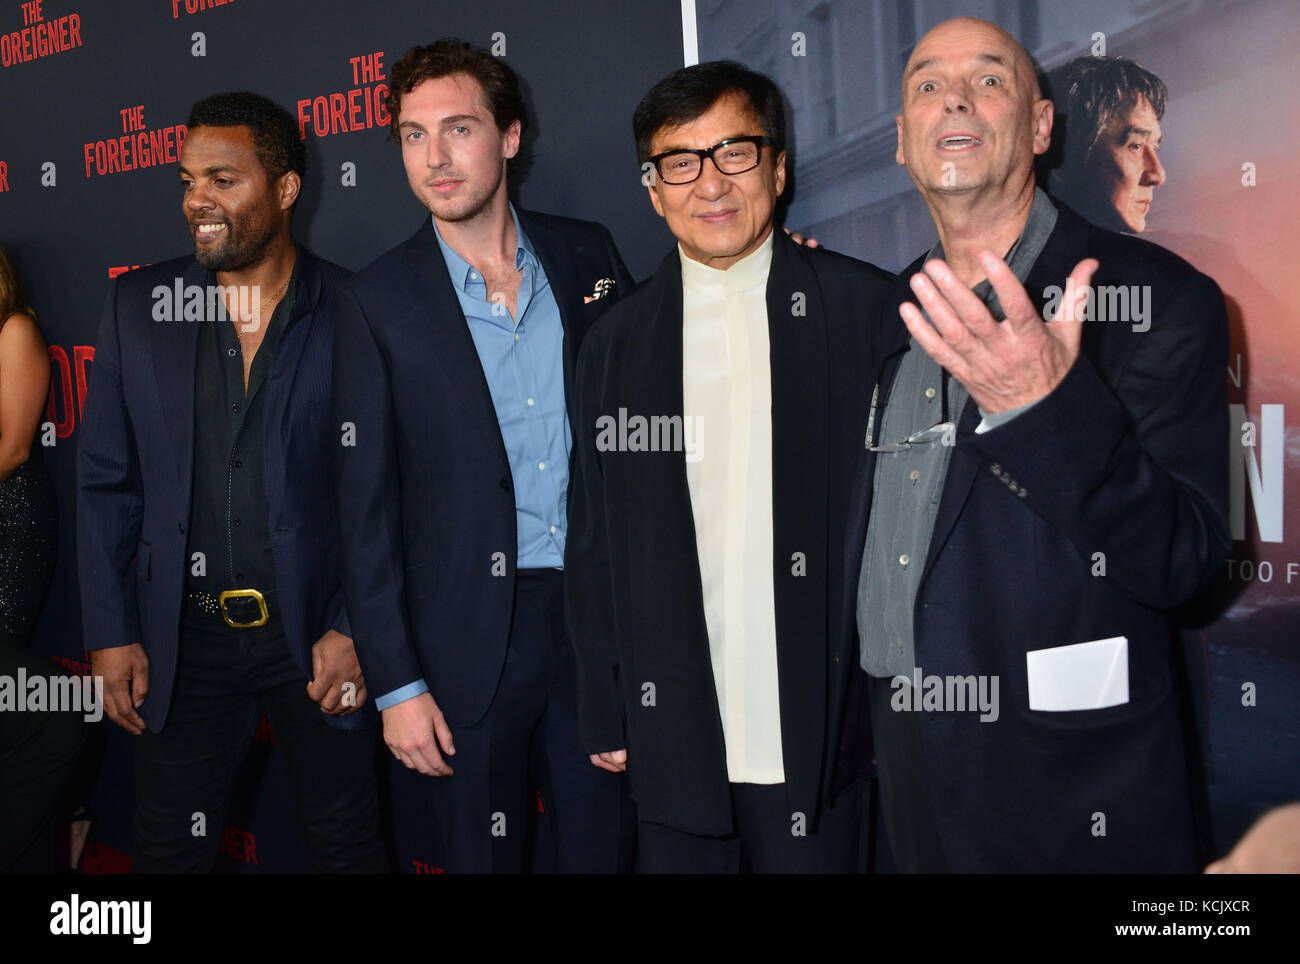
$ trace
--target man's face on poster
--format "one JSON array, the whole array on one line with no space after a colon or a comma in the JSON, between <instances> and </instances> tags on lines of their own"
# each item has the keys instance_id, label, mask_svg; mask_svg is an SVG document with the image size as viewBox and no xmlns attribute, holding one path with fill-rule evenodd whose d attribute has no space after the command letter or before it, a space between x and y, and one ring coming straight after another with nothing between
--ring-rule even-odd
<instances>
[{"instance_id":1,"label":"man's face on poster","mask_svg":"<svg viewBox=\"0 0 1300 964\"><path fill-rule=\"evenodd\" d=\"M1132 111L1103 132L1097 151L1096 165L1099 199L1109 205L1128 230L1136 233L1144 231L1152 202L1154 189L1165 181L1165 170L1158 157L1162 133L1159 121L1149 102L1143 97L1139 97Z\"/></svg>"}]
</instances>

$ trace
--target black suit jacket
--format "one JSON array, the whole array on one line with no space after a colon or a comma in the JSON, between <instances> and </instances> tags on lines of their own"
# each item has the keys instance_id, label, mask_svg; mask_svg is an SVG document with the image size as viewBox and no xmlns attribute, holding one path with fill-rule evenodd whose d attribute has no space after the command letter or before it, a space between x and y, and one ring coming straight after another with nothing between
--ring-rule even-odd
<instances>
[{"instance_id":1,"label":"black suit jacket","mask_svg":"<svg viewBox=\"0 0 1300 964\"><path fill-rule=\"evenodd\" d=\"M337 464L345 590L368 691L377 698L422 678L451 725L472 725L488 711L501 674L512 616L517 554L515 502L511 472L489 387L428 216L413 236L352 277L336 294L335 421L341 432L353 431L355 444L340 445ZM572 374L580 343L603 307L632 285L608 231L600 225L516 209L520 225L532 243L556 299L564 329L564 371L569 419L574 422ZM615 281L607 296L584 304L602 278Z\"/></svg>"},{"instance_id":2,"label":"black suit jacket","mask_svg":"<svg viewBox=\"0 0 1300 964\"><path fill-rule=\"evenodd\" d=\"M998 676L1001 713L995 723L968 712L920 714L924 764L943 853L954 872L1191 872L1197 870L1187 747L1181 730L1185 694L1177 684L1179 656L1167 611L1188 600L1211 576L1229 550L1225 438L1227 329L1223 296L1213 281L1170 252L1146 241L1094 227L1058 203L1059 218L1024 286L1042 309L1048 287L1061 286L1077 262L1091 256L1101 262L1092 285L1144 285L1152 300L1149 331L1117 320L1085 322L1081 355L1060 385L1033 408L983 435L973 434L980 415L972 399L962 415L913 616L916 660L925 675ZM1059 712L1029 710L1026 652L1116 636L1128 637L1129 702L1111 708ZM921 258L901 274L876 334L883 399L909 337L896 308L913 297L906 281L923 265ZM874 457L863 450L848 545L846 594L857 584L870 505Z\"/></svg>"},{"instance_id":3,"label":"black suit jacket","mask_svg":"<svg viewBox=\"0 0 1300 964\"><path fill-rule=\"evenodd\" d=\"M581 736L588 753L627 748L631 789L641 818L698 834L724 835L732 831L731 804L721 722L713 677L684 452L598 452L596 422L601 415L681 416L683 407L682 286L679 256L674 250L651 280L611 310L592 333L579 361L574 478L571 486L565 568L570 631L578 653ZM782 743L789 807L815 825L821 803L829 799L850 671L856 662L853 628L843 617L856 595L844 596L843 543L853 466L868 408L868 328L886 293L890 276L871 265L827 251L803 249L777 230L767 289L772 394L774 582ZM646 683L654 683L653 706L643 698ZM807 562L799 575L796 553Z\"/></svg>"},{"instance_id":4,"label":"black suit jacket","mask_svg":"<svg viewBox=\"0 0 1300 964\"><path fill-rule=\"evenodd\" d=\"M182 287L216 282L191 256L132 271L112 282L98 335L78 453L78 558L86 650L142 642L150 661L150 691L138 712L152 731L160 731L166 720L174 686L193 479L195 381L200 325L216 321L154 321L155 288L160 285L169 295L179 277ZM328 420L334 319L327 295L348 273L299 246L297 300L280 336L264 388L263 451L268 521L282 624L295 661L307 679L312 678L311 646L329 629L352 635L339 580L337 519L329 469L337 442ZM353 714L324 719L343 730L374 726L379 718L370 703Z\"/></svg>"}]
</instances>

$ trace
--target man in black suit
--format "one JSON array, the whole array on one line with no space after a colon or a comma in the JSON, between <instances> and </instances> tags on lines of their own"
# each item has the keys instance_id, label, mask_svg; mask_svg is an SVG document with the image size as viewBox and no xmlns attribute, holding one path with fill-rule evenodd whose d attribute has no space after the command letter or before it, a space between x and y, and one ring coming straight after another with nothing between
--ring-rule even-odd
<instances>
[{"instance_id":1,"label":"man in black suit","mask_svg":"<svg viewBox=\"0 0 1300 964\"><path fill-rule=\"evenodd\" d=\"M335 372L336 414L343 433L339 471L345 590L367 679L382 713L385 743L402 763L430 777L441 866L454 872L518 872L524 867L529 777L540 792L560 871L615 872L629 862L630 810L623 778L591 769L578 744L571 650L564 631L562 572L571 437L572 373L579 346L603 306L631 285L608 230L597 224L517 210L507 201L507 166L517 153L526 118L517 80L505 63L456 40L410 49L393 67L388 110L412 191L431 213L412 237L351 278L339 293Z\"/></svg>"},{"instance_id":2,"label":"man in black suit","mask_svg":"<svg viewBox=\"0 0 1300 964\"><path fill-rule=\"evenodd\" d=\"M313 870L382 872L387 869L374 778L376 720L354 650L338 573L338 533L329 470L336 439L327 422L334 320L327 295L347 272L295 244L290 228L305 166L305 152L290 114L256 94L232 93L209 97L193 106L180 162L182 209L194 240L195 254L124 274L110 289L99 334L78 456L78 556L85 638L110 718L136 736L135 871L208 871L220 846L229 796L263 707L270 717L287 770L289 792Z\"/></svg>"},{"instance_id":3,"label":"man in black suit","mask_svg":"<svg viewBox=\"0 0 1300 964\"><path fill-rule=\"evenodd\" d=\"M657 84L636 108L634 127L652 204L680 242L652 279L613 307L589 338L579 362L576 466L566 567L570 627L578 649L582 739L596 767L628 771L638 808L638 866L647 872L851 872L857 868L862 787L837 753L853 657L850 621L828 616L850 608L841 571L854 450L867 412L868 329L888 288L889 276L871 265L825 251L804 249L775 228L775 210L787 176L781 94L770 80L732 62L684 67Z\"/></svg>"},{"instance_id":4,"label":"man in black suit","mask_svg":"<svg viewBox=\"0 0 1300 964\"><path fill-rule=\"evenodd\" d=\"M885 820L898 864L904 871L1191 872L1198 870L1183 692L1169 613L1208 580L1227 552L1224 370L1228 343L1223 298L1213 281L1159 246L1092 226L1035 187L1033 161L1048 147L1053 117L1027 53L1006 32L984 21L963 17L937 26L918 42L905 68L897 153L931 210L940 243L901 275L876 336L875 396L861 459L848 551L862 647Z\"/></svg>"}]
</instances>

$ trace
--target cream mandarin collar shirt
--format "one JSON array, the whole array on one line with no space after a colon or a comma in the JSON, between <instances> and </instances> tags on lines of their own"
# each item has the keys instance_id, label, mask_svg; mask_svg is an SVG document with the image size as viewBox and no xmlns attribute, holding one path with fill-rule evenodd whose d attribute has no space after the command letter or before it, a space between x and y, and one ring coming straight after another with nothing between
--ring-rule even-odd
<instances>
[{"instance_id":1,"label":"cream mandarin collar shirt","mask_svg":"<svg viewBox=\"0 0 1300 964\"><path fill-rule=\"evenodd\" d=\"M762 784L784 783L780 722L773 570L771 380L766 290L773 249L771 232L758 249L725 271L689 259L679 246L683 287L683 414L694 429L695 451L687 453L687 478L694 520L712 668L725 741L729 781Z\"/></svg>"}]
</instances>

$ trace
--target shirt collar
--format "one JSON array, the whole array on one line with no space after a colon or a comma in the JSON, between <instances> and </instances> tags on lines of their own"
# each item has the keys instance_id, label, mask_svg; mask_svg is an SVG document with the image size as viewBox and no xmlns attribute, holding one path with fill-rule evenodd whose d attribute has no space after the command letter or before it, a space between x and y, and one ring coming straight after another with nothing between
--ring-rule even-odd
<instances>
[{"instance_id":1,"label":"shirt collar","mask_svg":"<svg viewBox=\"0 0 1300 964\"><path fill-rule=\"evenodd\" d=\"M1058 212L1049 197L1041 188L1036 187L1030 211L1022 233L1004 256L1004 260L1017 278L1023 283L1042 251L1057 221ZM971 290L986 303L991 303L997 308L994 312L996 318L1001 313L991 284L986 278ZM936 242L925 259L943 259L943 249L940 240Z\"/></svg>"},{"instance_id":2,"label":"shirt collar","mask_svg":"<svg viewBox=\"0 0 1300 964\"><path fill-rule=\"evenodd\" d=\"M430 215L439 247L453 284L462 291L466 291L472 282L470 277L471 271L477 276L477 271L444 241L438 229L436 220ZM521 270L528 264L536 269L539 265L532 243L523 230L513 204L508 202L508 207L515 225L517 240L515 262L516 270Z\"/></svg>"},{"instance_id":3,"label":"shirt collar","mask_svg":"<svg viewBox=\"0 0 1300 964\"><path fill-rule=\"evenodd\" d=\"M688 257L679 242L678 250L684 287L694 290L706 290L716 294L719 288L724 295L739 293L758 285L765 287L770 268L774 242L775 230L774 225L765 240L754 251L727 269L719 269L707 266Z\"/></svg>"}]
</instances>

